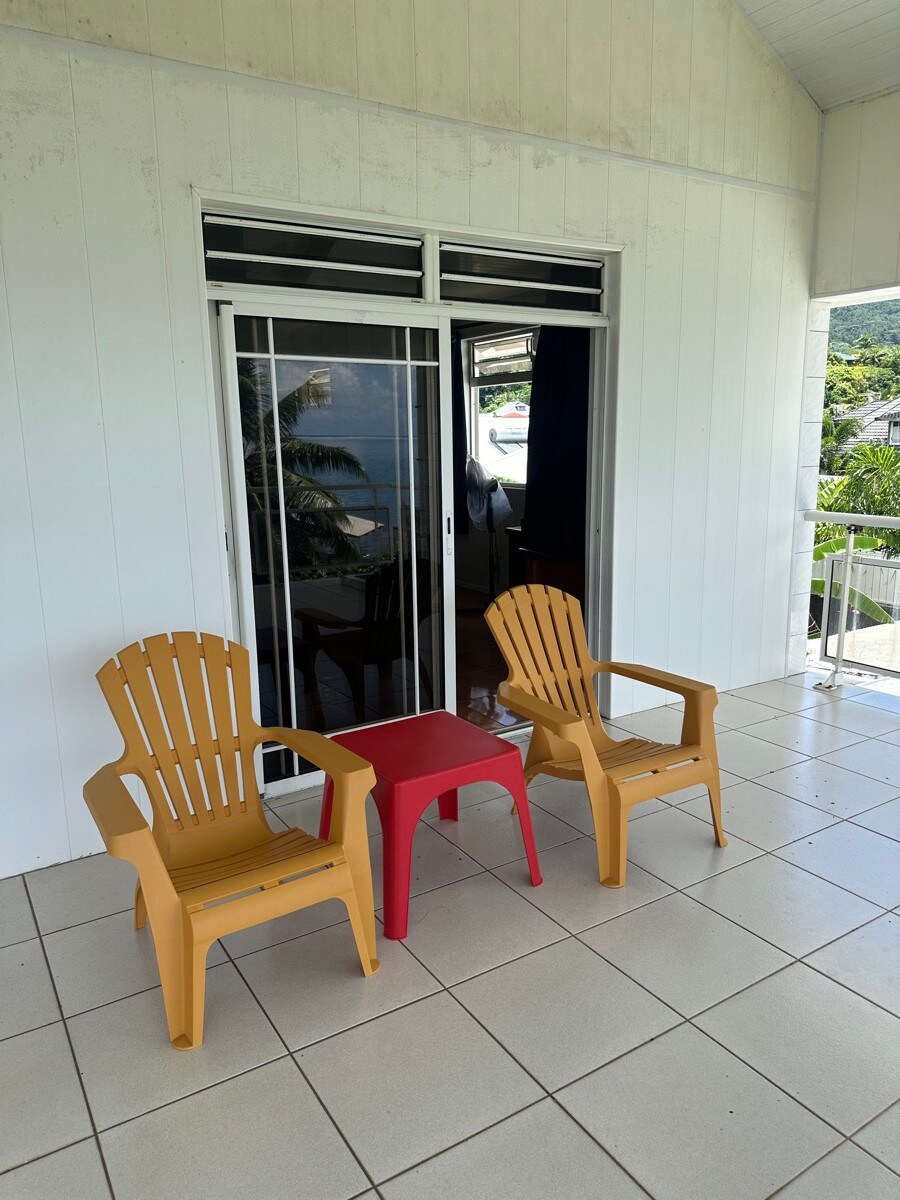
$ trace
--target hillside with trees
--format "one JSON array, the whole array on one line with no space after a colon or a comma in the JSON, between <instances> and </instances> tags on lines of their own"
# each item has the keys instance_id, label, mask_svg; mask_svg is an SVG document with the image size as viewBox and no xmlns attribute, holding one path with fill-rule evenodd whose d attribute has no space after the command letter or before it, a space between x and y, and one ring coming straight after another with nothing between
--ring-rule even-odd
<instances>
[{"instance_id":1,"label":"hillside with trees","mask_svg":"<svg viewBox=\"0 0 900 1200\"><path fill-rule=\"evenodd\" d=\"M887 346L900 345L900 299L868 304L862 304L832 309L829 344L831 350L848 352L861 335L867 335L880 345Z\"/></svg>"}]
</instances>

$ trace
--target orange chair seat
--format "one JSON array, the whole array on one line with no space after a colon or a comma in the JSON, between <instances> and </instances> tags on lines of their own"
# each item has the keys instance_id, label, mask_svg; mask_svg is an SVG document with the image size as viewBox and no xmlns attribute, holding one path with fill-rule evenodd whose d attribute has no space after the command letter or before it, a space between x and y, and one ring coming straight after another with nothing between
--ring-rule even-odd
<instances>
[{"instance_id":1,"label":"orange chair seat","mask_svg":"<svg viewBox=\"0 0 900 1200\"><path fill-rule=\"evenodd\" d=\"M314 869L319 866L344 860L339 847L325 842L298 828L274 835L271 839L236 854L171 870L170 877L177 893L214 891L213 900L240 893L248 887L269 887L281 880ZM325 854L312 855L317 849Z\"/></svg>"}]
</instances>

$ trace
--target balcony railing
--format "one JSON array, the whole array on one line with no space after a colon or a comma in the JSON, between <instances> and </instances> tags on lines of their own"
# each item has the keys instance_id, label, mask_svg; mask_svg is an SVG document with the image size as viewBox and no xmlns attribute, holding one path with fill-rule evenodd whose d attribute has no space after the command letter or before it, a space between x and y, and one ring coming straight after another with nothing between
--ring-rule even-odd
<instances>
[{"instance_id":1,"label":"balcony railing","mask_svg":"<svg viewBox=\"0 0 900 1200\"><path fill-rule=\"evenodd\" d=\"M900 518L810 510L804 514L806 521L846 526L847 533L844 552L828 556L824 561L824 582L821 627L820 660L833 666L830 675L819 687L828 691L841 685L845 666L879 675L900 676L900 559L894 560L855 552L855 537L865 529L900 529Z\"/></svg>"}]
</instances>

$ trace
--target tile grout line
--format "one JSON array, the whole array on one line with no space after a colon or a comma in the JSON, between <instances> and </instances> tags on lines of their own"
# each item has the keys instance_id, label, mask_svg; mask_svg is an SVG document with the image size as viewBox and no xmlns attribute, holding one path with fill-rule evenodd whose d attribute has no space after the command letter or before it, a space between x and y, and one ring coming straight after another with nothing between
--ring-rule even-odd
<instances>
[{"instance_id":1,"label":"tile grout line","mask_svg":"<svg viewBox=\"0 0 900 1200\"><path fill-rule=\"evenodd\" d=\"M881 905L864 897L852 892L824 876L819 876L801 865L782 858L777 853L778 850L783 849L787 846L794 844L798 841L803 841L806 837L814 835L804 835L793 842L789 842L777 847L770 851L756 845L743 839L738 839L744 841L761 852L755 857L733 865L711 875L702 878L680 887L665 880L660 877L639 864L629 860L635 866L665 886L671 889L670 894L677 892L688 895L687 889L716 878L744 866L765 856L774 857L788 866L791 866L825 882L844 891L853 896L883 910L875 916L868 919L852 929L847 931L847 933L853 932L855 928L860 928L864 925L878 919L882 916L890 913L893 909L886 909ZM472 873L471 875L463 876L458 879L449 881L415 894L414 898L432 893L465 881L465 880L477 878L480 874L491 874L500 882L511 888L512 891L521 898L532 904L533 907L537 907L528 897L525 893L520 892L495 873L501 868L499 867L508 866L515 862L526 862L524 854L522 857L508 861L510 862L499 864L494 867L484 867L474 859L472 860L480 869ZM334 925L344 923L345 919L333 922L326 926L322 926L319 930L313 930L287 938L280 942L267 946L262 946L255 950L248 951L239 955L235 955L231 951L227 951L223 943L219 940L223 950L231 960L250 956L286 943L308 935L310 933L318 932L322 929L327 928L332 928ZM125 912L130 912L130 909L123 909L109 914L103 914L98 917L92 918L86 921L77 923L72 926L65 927L62 929L49 931L48 936L68 931L70 929L78 928L96 921L107 919L111 916L120 915ZM694 896L688 896L693 899L702 904L713 912L743 929L778 949L784 951L784 948L779 946L775 943L770 942L754 931L747 928L725 914L720 913ZM565 846L570 846L575 844L575 842L585 840L590 841L594 841L592 835L578 831L580 836L569 841L560 843L555 846L543 848L546 850L551 850L560 849ZM615 919L615 917L611 917L592 926L589 926L582 930L574 932L565 930L573 936L576 936L589 930L595 928L609 920ZM851 818L834 817L832 826L826 826L825 828L833 828L835 825L845 823L853 823ZM710 823L692 813L686 813L685 815L693 817L702 825L709 827ZM660 899L665 897L658 897L634 908L626 911L630 912L634 911L651 903L655 903L656 899ZM114 1000L95 1006L91 1009L81 1010L84 1012L91 1011L95 1008L104 1007L109 1004L118 1002ZM457 845L446 838L444 838L457 852L462 853L466 858L465 852L461 851ZM691 802L692 801L683 801L681 805L669 805L670 809L677 809ZM128 994L133 995L139 994L144 991L152 990L152 988L160 985L151 985L151 987L146 989L141 989L137 992ZM830 815L815 806L807 805L807 807L813 808L817 811L822 812L826 815ZM550 920L555 920L541 909L537 909ZM837 940L847 934L840 934L837 939L832 939L832 941ZM755 782L755 780L747 780L745 779L741 782ZM37 938L23 939L26 941L37 940ZM15 945L25 944L23 942L12 943ZM812 950L807 953L813 954L816 950ZM71 1016L82 1015L80 1014L70 1014ZM798 803L806 803L802 801L794 801ZM128 997L120 997L116 999L124 999ZM657 814L648 814L648 816L659 815ZM772 792L776 795L781 795L783 794ZM884 803L890 803L893 801L887 801ZM434 831L440 833L440 829ZM817 947L814 949L819 949L823 947ZM824 944L827 945L832 943L830 942ZM571 826L575 830L577 827ZM785 798L792 799L790 796ZM889 841L894 839L887 838ZM731 835L736 837L739 835ZM430 828L435 828L431 825ZM566 928L562 925L561 928ZM556 815L551 813L550 815Z\"/></svg>"},{"instance_id":2,"label":"tile grout line","mask_svg":"<svg viewBox=\"0 0 900 1200\"><path fill-rule=\"evenodd\" d=\"M292 1052L282 1034L234 959L229 954L229 960L277 1037L284 1047L287 1055L337 1132L372 1188L377 1188L374 1179L350 1143L344 1132L295 1057L296 1052Z\"/></svg>"},{"instance_id":3,"label":"tile grout line","mask_svg":"<svg viewBox=\"0 0 900 1200\"><path fill-rule=\"evenodd\" d=\"M515 1061L520 1068L526 1071L530 1078L534 1078L518 1061L499 1041L490 1031L485 1028L477 1018L466 1009L464 1004L450 991L451 986L457 986L457 984L449 985L445 985L440 982L440 980L436 980L439 987L439 991L430 994L435 995L440 994L440 991L445 991L449 993L461 1008L476 1020L476 1021L501 1047L505 1053ZM46 952L43 942L44 935L41 931L36 919L36 915L34 912L34 908L30 893L27 889L27 883L26 886L26 891L28 895L29 902L31 909L33 918L35 922L35 927L37 931L37 940L40 940L45 961L52 983L60 1012L62 1012L61 1006L59 1003L58 993L56 991L56 985ZM583 942L581 940L581 935L592 929L596 928L608 922L602 921L595 926L588 927L588 929L582 930L577 933L574 933L566 929L562 926L560 926L565 936L554 943L549 943L549 945L559 944L563 941L572 939L578 941L587 948L598 955L603 961L608 962L610 961L606 959L592 947L588 946ZM478 865L481 869L471 876L463 877L468 879L477 878L481 874L489 874L509 888L512 891L521 898L527 899L528 898L518 891L504 880L499 878L494 872L500 867L510 865L507 863L497 864L496 868L488 868L484 867L479 863ZM246 955L235 956L223 946L223 949L226 955L227 960L238 969L238 972L241 978L253 995L262 1011L266 1016L270 1023L274 1025L271 1021L271 1019L263 1006L255 994L238 966L237 959ZM772 972L768 975L762 976L760 980L757 980L750 984L745 988L740 989L739 991L743 991L750 987L755 986L755 983L761 982L763 979L771 977L771 975L779 973L779 971L787 969L788 966L798 963L809 966L810 964L804 963L802 959L794 955L789 955L791 962L785 965L774 972ZM545 849L554 849L562 846L575 844L574 843L579 840L590 840L589 835L585 835L582 831L573 826L569 826L578 836L572 839L568 842L559 843L557 847L545 847ZM876 1005L876 1007L881 1007L867 997L862 996L858 993L853 992L853 988L848 988L838 980L834 980L825 972L813 967L812 969L818 970L818 973L826 978L842 987L844 987L853 994L860 995L860 998ZM639 983L635 980L631 979L627 972L624 971L614 963L609 963L610 966L631 980L635 985L640 987L651 995L656 995L650 989ZM875 916L871 917L855 928L861 928L878 920L883 916L888 914L890 910L886 909ZM472 976L457 982L460 983L466 982L471 978L478 978L482 974L490 973L491 971L499 969L508 964L506 963L502 963L486 969L486 971L478 973L478 975ZM810 955L815 953L818 949L822 949L825 946L830 945L851 933L853 929L841 934L830 942L824 943L822 947L817 947L813 950L809 951ZM663 880L659 881L665 884L665 886L672 889L668 894L670 895L677 894L686 894L685 889L680 887L675 887ZM708 1008L702 1010L698 1013L693 1015L695 1018L701 1016L706 1012L720 1004L731 998L730 996L716 1002L712 1005L708 1006ZM758 855L757 858L762 857L762 855L769 855L773 857L779 857L774 851L779 849L783 849L785 847L775 847L773 851L766 850L761 847L756 847L762 851L762 854ZM834 822L831 828L840 823L854 823L853 817L839 817ZM92 921L103 919L104 916L109 916L115 914L103 914L101 917L93 918L89 921L77 923L75 926L64 927L67 928L76 928L83 924L88 924L94 922ZM99 1139L96 1130L96 1125L93 1119L93 1115L90 1109L90 1105L88 1103L88 1111L91 1118L92 1125L95 1129L94 1138L99 1148ZM520 958L526 957L531 954L536 953L547 947L540 947L534 950L529 951L515 959L509 961L511 962L516 961ZM815 877L820 878L829 883L840 888L841 885L836 884L831 880L824 876L816 876L815 872L809 871L807 873ZM862 812L868 812L893 802L890 799L877 804L866 810ZM671 1028L679 1028L681 1024L687 1023L689 1024L693 1024L693 1018L688 1018L683 1020ZM556 819L561 821L564 825L570 825L563 818L557 817L555 813L548 809L544 809L552 816L556 817ZM454 846L454 849L459 853L463 854L465 853L448 838L443 838L447 843ZM460 882L463 880L454 880L447 884L438 886L440 888L433 889L429 889L426 891L433 891L438 890L442 887L452 886L453 883ZM430 970L414 955L412 951L409 951L425 970L435 978ZM730 921L731 919L720 913L716 913L716 909L712 909L707 905L703 905L717 915L725 919ZM805 868L799 866L799 864L791 863L789 860L781 859L779 861L785 862L786 864L799 867L797 868L805 871ZM746 1064L751 1070L753 1070L763 1078L768 1078L750 1064ZM557 925L560 924L542 910L538 909L543 915ZM77 1060L74 1054L74 1049L71 1043L71 1038L69 1037L70 1050L77 1067ZM344 1136L336 1122L329 1112L328 1114L336 1128L337 1128L342 1137ZM707 1034L705 1030L699 1030L702 1032L718 1045L722 1045L716 1039L711 1037L711 1035ZM19 942L10 944L12 945L17 945L22 944L27 941L36 940L32 938L26 938ZM631 1049L623 1053L620 1057L633 1052L640 1047L632 1047ZM66 1025L66 1018L62 1015L62 1022L64 1025L68 1038L68 1029ZM870 735L861 739L870 741L878 739ZM859 1128L863 1128L877 1118L876 1116L865 1122L865 1125ZM783 953L784 952L783 947L776 946L774 943L766 943L772 945ZM669 1005L659 997L654 997L657 999L671 1009L671 1005ZM745 927L741 926L738 922L732 921L731 923L740 928L744 929ZM627 911L637 911L641 908L648 905L640 905L636 908ZM694 886L696 883L703 882L703 880L700 880L685 886L689 887ZM428 997L421 997L411 1003L417 1003ZM754 933L752 930L745 931L749 933L753 936L759 937L759 935ZM735 1053L724 1046L721 1047L727 1052L725 1053ZM409 1167L404 1169L404 1171L400 1174L404 1174L408 1171L415 1168ZM849 891L849 889L841 889L848 892L848 894L856 896L857 894ZM818 809L816 810L831 816L826 810ZM227 1080L223 1080L209 1086L218 1086L218 1083L227 1082ZM814 759L821 756L804 756L805 758ZM879 835L886 838L886 840L895 840L890 838L889 835ZM607 1063L599 1068L595 1068L595 1070L602 1070L609 1063ZM846 1135L841 1135L845 1141L850 1140L850 1138ZM872 901L868 901L868 897L860 897L860 898L870 903L874 903ZM258 1066L250 1069L251 1070L259 1069L259 1066L266 1065L268 1064L259 1064ZM485 1130L481 1130L476 1133L469 1136L471 1137L479 1136L477 1134ZM510 1114L509 1117L503 1117L500 1121L508 1119L515 1114ZM337 1033L339 1034L329 1035L330 1037L337 1036L342 1032L346 1032L342 1030ZM111 1184L107 1171L107 1181L111 1189ZM378 1016L388 1015L386 1014L377 1014L379 1015L371 1019L373 1020L378 1019ZM312 1089L320 1103L322 1103L314 1089ZM602 1143L598 1142L596 1138L592 1138L597 1144L602 1146ZM696 818L704 824L709 824L701 819L702 818ZM307 936L306 934L299 934L296 938ZM780 1085L774 1084L771 1080L767 1080L774 1086L778 1087ZM279 1033L278 1035L281 1041L286 1045L283 1039ZM795 839L795 841L804 841L803 836L799 839ZM62 932L65 930L54 930L53 933ZM292 1057L294 1052L288 1051L288 1055ZM363 1168L365 1175L369 1178L368 1172ZM443 837L440 830L436 829L435 831L439 833L439 835ZM297 940L295 938L285 939L285 941ZM815 1113L814 1114L819 1120L824 1120ZM742 777L738 777L740 781L747 781ZM260 950L272 948L270 947L261 947ZM247 954L257 953L261 951L252 951ZM816 808L816 805L807 805L811 808ZM518 859L514 859L510 862L522 861ZM801 715L799 714L790 714L786 713L783 715ZM802 1103L797 1101L795 1097L791 1097L797 1103ZM745 865L744 862L740 864L735 864L738 866ZM446 1152L442 1150L437 1152L439 1154ZM869 830L869 832L877 833L878 831ZM328 1112L327 1108L323 1103L322 1106ZM671 805L668 807L680 807L676 805ZM696 900L696 897L691 896L690 899ZM607 921L615 919L614 917L612 918L607 918ZM767 939L761 938L760 940L767 942ZM759 779L754 779L753 782L759 782ZM691 803L689 801L684 801L683 804ZM692 812L686 815L695 816ZM793 844L789 842L784 845L786 846ZM398 1009L393 1009L389 1012L398 1011ZM795 802L802 803L806 803L801 800ZM647 1040L650 1041L655 1040L655 1037ZM280 1061L280 1059L270 1060L268 1061ZM87 1105L87 1097L85 1092L85 1100ZM175 1103L178 1101L176 1100L167 1103ZM766 739L756 739L763 742ZM301 1069L301 1075L306 1078ZM105 1161L104 1159L104 1170L106 1170ZM852 816L858 816L863 814L855 814ZM732 995L736 995L740 992L732 993ZM359 1026L352 1026L348 1028L355 1028ZM588 1072L585 1074L592 1074L595 1072ZM827 1120L824 1124L831 1124ZM606 1147L602 1147L607 1154ZM48 1153L55 1153L58 1151L51 1151ZM539 805L535 803L536 807L542 807ZM653 903L656 901L650 901L646 903ZM703 904L702 900L696 902ZM325 928L330 928L334 926L326 926ZM38 1028L45 1028L48 1026L42 1026ZM124 909L119 912L129 911ZM157 1106L160 1107L165 1107L169 1105ZM753 859L749 859L748 861L756 861ZM328 1040L328 1038L324 1039L320 1039L320 1041L324 1040ZM238 1074L243 1074L248 1072L241 1072ZM82 1083L82 1090L84 1093L84 1088ZM117 1001L112 1001L108 1003L114 1003ZM538 1083L539 1088L543 1086ZM877 1159L875 1161L881 1162L881 1160ZM645 1043L641 1043L641 1045L647 1044L646 1041ZM138 1114L139 1117L145 1114ZM86 1139L79 1139L79 1141L84 1140L88 1140ZM781 793L776 793L779 795L784 795ZM737 868L729 868L729 870L735 869ZM652 871L647 873L652 875ZM94 1007L104 1007L104 1005ZM54 1024L58 1022L53 1022L49 1024ZM233 1076L230 1078L235 1078L238 1076ZM186 1097L180 1097L178 1099L182 1099ZM141 989L144 990L153 990L151 989ZM860 743L851 743L855 745ZM868 779L873 777L864 777ZM482 803L487 803L487 801L483 801ZM860 828L866 828L864 825ZM538 906L534 905L532 906L536 908ZM621 916L626 914L617 914ZM318 931L309 931L313 933ZM135 995L140 993L131 993ZM681 1017L681 1014L675 1014ZM23 1031L27 1033L32 1031ZM318 1043L309 1043L313 1045ZM569 1084L565 1084L564 1086L569 1086ZM136 1117L129 1119L138 1119ZM26 1164L17 1164L21 1166ZM788 1185L784 1184L782 1188ZM336 922L335 924L342 923L340 922ZM94 1011L92 1010L83 1010L86 1011ZM360 1024L368 1023L367 1021ZM646 870L645 868L641 868L642 870ZM724 872L720 872L717 874L721 874ZM661 897L658 899L662 899L665 897ZM879 905L876 907L884 907ZM407 1007L406 1005L399 1007ZM739 1057L738 1055L734 1055L735 1057ZM308 1085L312 1088L312 1084ZM552 1093L548 1093L552 1097ZM790 1095L790 1093L786 1093L784 1094ZM541 1101L537 1101L534 1103L538 1103ZM470 1139L462 1139L466 1141ZM77 1142L70 1144L78 1144ZM36 1160L28 1160L32 1162ZM9 1168L13 1170L17 1168ZM283 943L275 943L278 944L285 944ZM207 1089L199 1089L202 1090L209 1090ZM199 1094L197 1093L189 1093L192 1094ZM47 1157L45 1156L37 1156L40 1157ZM783 1091L785 1089L778 1089ZM102 1157L102 1150L101 1152L101 1159ZM397 1178L394 1176L390 1178ZM422 894L428 894L427 893L420 893ZM763 783L761 786L765 786ZM791 799L797 799L792 797ZM478 860L472 860L476 862ZM23 877L23 883L24 881L24 875ZM714 876L708 878L714 878ZM888 1009L883 1011L889 1011ZM16 1034L11 1036L17 1036ZM660 1034L655 1036L661 1036ZM609 1061L615 1061L614 1059ZM584 1078L584 1076L578 1078ZM309 1083L308 1079L306 1083ZM576 1082L575 1080L570 1082ZM807 1107L804 1104L803 1107ZM525 1107L531 1107L530 1105ZM564 1108L563 1111L567 1111ZM149 1111L155 1111L154 1109ZM522 1109L517 1111L523 1111ZM571 1118L571 1114L568 1114ZM492 1128L490 1126L486 1128ZM447 1147L449 1150L451 1147ZM874 1157L872 1154L870 1157ZM782 1190L780 1187L778 1190ZM812 1112L811 1108L809 1111ZM840 1133L839 1129L837 1132ZM740 1061L745 1061L741 1059ZM887 1106L891 1107L892 1105ZM63 1147L60 1147L61 1150ZM809 1168L806 1168L807 1171ZM346 1138L344 1138L345 1142Z\"/></svg>"},{"instance_id":4,"label":"tile grout line","mask_svg":"<svg viewBox=\"0 0 900 1200\"><path fill-rule=\"evenodd\" d=\"M324 1042L332 1040L351 1030L357 1029L374 1022L383 1017L413 1006L428 1000L443 993L451 997L464 1012L468 1012L462 1004L425 964L419 960L413 952L404 946L410 954L431 977L437 985L437 990L423 996L419 997L408 1003L375 1015L367 1020L347 1027L325 1037L309 1043L295 1051L288 1051L289 1055L293 1058L298 1069L301 1075L310 1087L319 1102L354 1155L379 1196L381 1196L381 1192L377 1189L385 1183L415 1168L428 1159L424 1159L405 1168L400 1172L376 1184L373 1178L363 1166L355 1152L350 1145L349 1141L343 1131L314 1086L300 1065L296 1060L295 1055L299 1054L303 1051L315 1045L320 1045ZM545 1096L539 1098L539 1100L532 1102L535 1104L539 1103L549 1095L543 1087L511 1053L498 1041L490 1031L485 1029L489 1036L500 1045L503 1052L515 1061L518 1066L526 1073L541 1090L545 1092ZM237 966L237 962L232 961L238 971L260 1008L264 1013L275 1031L286 1046L287 1044L264 1007L261 1001L253 991L251 986ZM436 1157L441 1154L457 1145L469 1140L484 1131L483 1129L477 1131L456 1143L438 1151L433 1155L427 1157L431 1158ZM532 1105L526 1105L523 1109L517 1110L498 1120L495 1124L499 1124L513 1116L520 1111L524 1111L524 1108L532 1107ZM489 1126L485 1128L490 1128L493 1126Z\"/></svg>"},{"instance_id":5,"label":"tile grout line","mask_svg":"<svg viewBox=\"0 0 900 1200\"><path fill-rule=\"evenodd\" d=\"M23 875L23 882L32 918L37 930L42 953L55 999L60 1015L60 1020L83 1099L93 1135L93 1140L99 1156L105 1180L112 1200L116 1200L115 1193L106 1159L99 1136L97 1124L84 1082L78 1058L75 1052L72 1037L62 1007L56 983L52 970L31 894L27 881Z\"/></svg>"},{"instance_id":6,"label":"tile grout line","mask_svg":"<svg viewBox=\"0 0 900 1200\"><path fill-rule=\"evenodd\" d=\"M766 1196L766 1200L773 1200L784 1193L786 1189L791 1186L806 1175L820 1163L848 1143L850 1139L844 1136L844 1139L836 1145L828 1149L811 1163Z\"/></svg>"},{"instance_id":7,"label":"tile grout line","mask_svg":"<svg viewBox=\"0 0 900 1200\"><path fill-rule=\"evenodd\" d=\"M466 1014L479 1025L480 1028L497 1044L501 1051L513 1061L535 1084L539 1088L544 1092L544 1096L540 1098L531 1105L525 1106L525 1108L517 1110L500 1119L496 1122L479 1130L456 1143L441 1150L429 1157L431 1158L435 1158L459 1145L461 1145L479 1136L488 1130L506 1121L511 1119L519 1113L542 1102L547 1099L555 1102L562 1110L563 1112L567 1112L559 1102L554 1100L553 1093L543 1084L540 1081L516 1056L488 1027L484 1025L477 1015L470 1011L459 997L450 989L460 985L458 984L470 981L467 978L454 985L441 985L444 992L450 996L462 1010ZM613 1158L612 1154L604 1147L586 1130L583 1130L591 1139L612 1158ZM397 1175L391 1177L391 1179L396 1179L399 1175L403 1175L419 1166L422 1163L418 1163L411 1167L406 1168ZM422 966L429 974L433 974L423 961L417 958L413 951L408 951ZM614 1159L623 1171L639 1186L641 1186L638 1182L625 1167L621 1165L618 1161ZM574 940L573 935L569 935L570 937L562 939L558 942L550 943L550 945L558 945L567 940ZM529 952L521 957L528 957L528 954L541 952L540 950L548 948L545 946ZM439 984L441 981L435 976L433 976ZM508 965L510 964L505 963L500 965L500 967ZM648 1039L648 1041L655 1040L652 1038ZM630 1050L623 1053L630 1053ZM647 1191L643 1187L642 1191ZM388 1180L384 1180L383 1182L388 1182ZM516 962L520 960L512 960ZM498 968L490 968L494 970ZM609 1064L601 1064L604 1066ZM577 1120L575 1124L579 1124ZM422 1161L428 1161L428 1159ZM631 1048L635 1049L636 1047Z\"/></svg>"},{"instance_id":8,"label":"tile grout line","mask_svg":"<svg viewBox=\"0 0 900 1200\"><path fill-rule=\"evenodd\" d=\"M64 1151L88 1142L97 1144L98 1134L89 1134L84 1137L76 1139L52 1150L47 1151L12 1166L0 1169L0 1182L6 1175L11 1175L16 1171L42 1161Z\"/></svg>"}]
</instances>

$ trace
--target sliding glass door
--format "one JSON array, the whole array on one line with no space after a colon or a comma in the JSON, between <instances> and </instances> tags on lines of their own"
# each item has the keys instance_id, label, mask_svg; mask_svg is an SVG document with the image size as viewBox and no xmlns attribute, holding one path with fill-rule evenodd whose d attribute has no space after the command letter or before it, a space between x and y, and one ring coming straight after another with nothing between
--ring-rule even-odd
<instances>
[{"instance_id":1,"label":"sliding glass door","mask_svg":"<svg viewBox=\"0 0 900 1200\"><path fill-rule=\"evenodd\" d=\"M438 329L375 322L375 317L321 320L223 304L223 363L230 400L230 455L244 640L255 643L262 725L286 725L328 732L442 707L445 696L438 339ZM264 781L290 779L309 765L274 745L263 750Z\"/></svg>"}]
</instances>

